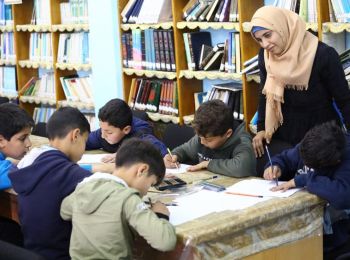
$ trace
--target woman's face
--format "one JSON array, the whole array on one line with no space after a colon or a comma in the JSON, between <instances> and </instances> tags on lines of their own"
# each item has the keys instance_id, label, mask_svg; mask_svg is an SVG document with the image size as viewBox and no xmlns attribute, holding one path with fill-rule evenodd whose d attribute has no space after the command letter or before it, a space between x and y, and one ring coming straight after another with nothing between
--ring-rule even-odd
<instances>
[{"instance_id":1,"label":"woman's face","mask_svg":"<svg viewBox=\"0 0 350 260\"><path fill-rule=\"evenodd\" d=\"M257 41L260 45L260 46L271 53L271 54L278 55L282 53L284 49L284 46L282 38L277 32L271 30L265 29L267 30L260 30L254 33L254 36Z\"/></svg>"}]
</instances>

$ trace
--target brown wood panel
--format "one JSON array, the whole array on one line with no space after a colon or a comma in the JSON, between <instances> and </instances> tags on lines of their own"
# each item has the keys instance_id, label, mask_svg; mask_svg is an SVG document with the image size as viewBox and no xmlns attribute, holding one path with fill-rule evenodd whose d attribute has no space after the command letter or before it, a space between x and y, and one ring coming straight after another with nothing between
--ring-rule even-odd
<instances>
[{"instance_id":1,"label":"brown wood panel","mask_svg":"<svg viewBox=\"0 0 350 260\"><path fill-rule=\"evenodd\" d=\"M52 0L50 1L51 11L51 24L60 24L61 22L60 9L60 5L61 1L62 3L65 1L56 0Z\"/></svg>"},{"instance_id":2,"label":"brown wood panel","mask_svg":"<svg viewBox=\"0 0 350 260\"><path fill-rule=\"evenodd\" d=\"M318 37L321 42L323 37L322 30L322 24L330 21L329 13L329 9L328 0L317 0L317 12L318 18Z\"/></svg>"},{"instance_id":3,"label":"brown wood panel","mask_svg":"<svg viewBox=\"0 0 350 260\"><path fill-rule=\"evenodd\" d=\"M26 0L22 1L22 4L18 4L12 5L14 14L14 21L15 25L19 25L30 24L33 10L33 0Z\"/></svg>"}]
</instances>

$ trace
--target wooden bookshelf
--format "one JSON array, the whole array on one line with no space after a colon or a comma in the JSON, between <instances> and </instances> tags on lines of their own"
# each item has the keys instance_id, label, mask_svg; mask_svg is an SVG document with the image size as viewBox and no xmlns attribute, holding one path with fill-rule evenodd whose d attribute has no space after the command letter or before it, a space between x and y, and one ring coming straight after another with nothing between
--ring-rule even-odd
<instances>
[{"instance_id":1,"label":"wooden bookshelf","mask_svg":"<svg viewBox=\"0 0 350 260\"><path fill-rule=\"evenodd\" d=\"M60 3L67 2L63 0L50 0L50 24L36 25L31 24L32 13L33 13L34 0L27 0L19 4L13 5L13 9L14 25L10 28L15 28L14 33L15 50L17 57L17 61L16 65L17 71L17 87L19 92L31 77L39 77L39 69L44 69L53 71L56 96L55 99L51 99L27 96L19 96L20 105L24 108L31 114L33 114L34 108L38 106L43 105L54 107L65 106L69 105L81 109L89 109L93 111L94 107L92 103L83 104L80 102L69 102L65 100L66 98L61 84L60 77L76 74L79 71L91 71L91 64L79 64L57 63L58 48L60 33L69 33L74 32L89 31L89 25L85 23L77 24L61 24ZM51 38L53 61L49 62L35 61L29 60L29 40L31 32L43 32L51 34ZM9 30L9 28L0 28L0 30Z\"/></svg>"}]
</instances>

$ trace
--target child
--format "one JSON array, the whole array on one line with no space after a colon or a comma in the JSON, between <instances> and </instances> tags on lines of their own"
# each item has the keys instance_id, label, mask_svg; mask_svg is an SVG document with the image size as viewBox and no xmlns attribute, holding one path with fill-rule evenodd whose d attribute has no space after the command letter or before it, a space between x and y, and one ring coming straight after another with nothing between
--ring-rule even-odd
<instances>
[{"instance_id":1,"label":"child","mask_svg":"<svg viewBox=\"0 0 350 260\"><path fill-rule=\"evenodd\" d=\"M256 162L251 141L251 137L244 129L244 123L240 124L234 131L234 123L232 111L220 100L212 100L202 104L198 109L195 114L194 120L192 124L195 131L196 135L186 143L176 148L172 151L173 157L168 154L164 157L164 161L167 168L174 168L177 162L190 162L195 165L188 168L188 171L196 171L206 169L212 172L234 177L256 176Z\"/></svg>"},{"instance_id":2,"label":"child","mask_svg":"<svg viewBox=\"0 0 350 260\"><path fill-rule=\"evenodd\" d=\"M350 135L344 134L341 128L333 122L328 122L314 127L307 132L301 143L291 149L286 150L272 158L273 170L268 165L264 173L264 178L270 180L277 177L283 180L290 180L272 189L275 190L285 190L296 187L304 187L311 193L315 194L329 202L331 208L328 208L332 222L333 236L325 236L324 245L325 251L338 247L345 243L349 237L345 227L347 220L340 221L342 217L348 218L347 214L341 210L350 209ZM337 219L332 218L337 214ZM335 209L339 211L335 215Z\"/></svg>"},{"instance_id":3,"label":"child","mask_svg":"<svg viewBox=\"0 0 350 260\"><path fill-rule=\"evenodd\" d=\"M69 259L69 241L71 230L71 223L61 219L59 213L61 201L73 191L78 183L83 179L91 175L90 172L79 167L76 163L82 156L85 150L85 146L90 130L90 126L87 120L81 112L77 109L69 107L59 109L52 115L47 124L47 132L50 145L32 149L18 164L19 170L12 172L9 176L14 189L18 193L19 215L24 237L24 243L25 247L38 253L48 259Z\"/></svg>"},{"instance_id":4,"label":"child","mask_svg":"<svg viewBox=\"0 0 350 260\"><path fill-rule=\"evenodd\" d=\"M150 143L139 139L133 138L124 142L118 151L116 158L116 167L112 175L101 173L97 173L90 177L83 180L72 194L63 200L61 207L61 217L66 220L72 220L73 226L70 248L70 256L74 259L132 259L132 230L143 236L152 247L162 251L168 251L174 249L176 242L176 236L175 231L171 224L167 221L169 213L165 205L158 202L152 204L150 210L140 198L146 194L150 186L161 182L165 173L165 168L159 151ZM163 218L158 218L156 214Z\"/></svg>"},{"instance_id":5,"label":"child","mask_svg":"<svg viewBox=\"0 0 350 260\"><path fill-rule=\"evenodd\" d=\"M148 123L133 116L130 108L127 103L120 99L112 99L101 108L98 115L100 123L100 129L90 133L86 146L86 150L97 149L102 149L111 153L116 153L124 140L132 137L136 137L150 141L153 145L159 149L163 156L167 153L165 145L154 136L152 129ZM115 158L115 154L104 157L104 162L113 162Z\"/></svg>"},{"instance_id":6,"label":"child","mask_svg":"<svg viewBox=\"0 0 350 260\"><path fill-rule=\"evenodd\" d=\"M0 105L0 190L6 189L11 187L11 183L8 177L9 171L16 169L16 167L11 161L4 159L8 157L19 160L28 152L31 145L31 142L29 138L34 122L32 118L25 111L15 104L6 103ZM0 218L0 239L9 242L19 245L22 245L23 239L19 225L8 219Z\"/></svg>"}]
</instances>

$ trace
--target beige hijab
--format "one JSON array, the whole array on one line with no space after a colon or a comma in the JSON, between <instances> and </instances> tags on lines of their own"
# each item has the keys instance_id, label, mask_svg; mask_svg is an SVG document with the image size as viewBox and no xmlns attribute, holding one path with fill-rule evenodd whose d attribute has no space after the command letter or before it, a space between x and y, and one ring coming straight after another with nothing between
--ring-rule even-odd
<instances>
[{"instance_id":1,"label":"beige hijab","mask_svg":"<svg viewBox=\"0 0 350 260\"><path fill-rule=\"evenodd\" d=\"M294 12L284 9L268 6L264 6L256 11L251 21L252 26L259 26L277 32L282 38L284 45L282 53L278 55L274 55L266 50L264 52L265 65L267 72L266 82L263 89L263 93L267 97L266 107L265 128L266 136L270 139L272 135L283 122L283 116L281 110L281 105L284 101L284 91L285 87L294 88L298 90L307 90L310 76L318 44L318 38L307 31L305 22Z\"/></svg>"}]
</instances>

